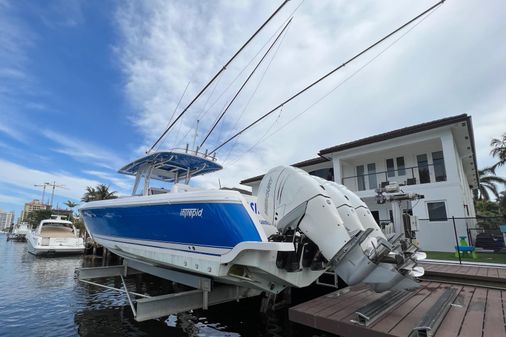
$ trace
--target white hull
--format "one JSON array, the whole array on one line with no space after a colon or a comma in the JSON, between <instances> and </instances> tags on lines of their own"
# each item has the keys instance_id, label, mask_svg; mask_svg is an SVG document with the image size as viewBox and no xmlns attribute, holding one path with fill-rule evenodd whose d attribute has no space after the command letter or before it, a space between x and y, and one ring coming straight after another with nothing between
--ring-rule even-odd
<instances>
[{"instance_id":1,"label":"white hull","mask_svg":"<svg viewBox=\"0 0 506 337\"><path fill-rule=\"evenodd\" d=\"M308 286L327 270L312 271L308 269L296 272L289 272L276 267L276 256L279 251L293 251L293 244L280 242L244 242L220 256L215 256L197 253L192 253L171 249L146 246L144 242L139 241L130 243L119 242L111 238L95 236L95 241L121 257L147 262L155 265L203 275L210 277L219 282L278 293L287 286L302 287Z\"/></svg>"},{"instance_id":2,"label":"white hull","mask_svg":"<svg viewBox=\"0 0 506 337\"><path fill-rule=\"evenodd\" d=\"M76 231L71 222L59 219L49 219L47 220L43 220L37 229L28 233L26 237L29 253L36 255L47 255L52 256L59 255L82 254L85 249L83 239L76 236Z\"/></svg>"},{"instance_id":3,"label":"white hull","mask_svg":"<svg viewBox=\"0 0 506 337\"><path fill-rule=\"evenodd\" d=\"M33 246L28 240L28 250L31 254L36 255L46 255L50 256L59 255L67 255L80 254L84 253L84 247L76 247L54 246L55 247L47 246Z\"/></svg>"}]
</instances>

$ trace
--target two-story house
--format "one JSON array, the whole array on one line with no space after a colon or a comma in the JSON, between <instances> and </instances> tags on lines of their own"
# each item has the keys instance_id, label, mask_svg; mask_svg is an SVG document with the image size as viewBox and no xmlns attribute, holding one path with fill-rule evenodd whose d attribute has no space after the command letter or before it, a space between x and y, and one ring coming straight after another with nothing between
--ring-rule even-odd
<instances>
[{"instance_id":1,"label":"two-story house","mask_svg":"<svg viewBox=\"0 0 506 337\"><path fill-rule=\"evenodd\" d=\"M392 220L392 207L389 203L381 204L376 203L376 189L395 182L401 185L402 192L423 194L425 198L415 201L406 201L402 209L420 218L417 238L422 249L429 251L453 251L455 244L455 233L451 217L457 218L456 224L457 236L467 236L470 228L475 227L475 221L462 218L475 217L472 189L477 188L478 181L476 160L471 117L464 114L412 126L338 145L321 150L316 158L297 163L292 165L328 180L333 180L346 186L364 200L371 210L378 223ZM262 176L243 180L241 183L252 187L253 195L256 195Z\"/></svg>"}]
</instances>

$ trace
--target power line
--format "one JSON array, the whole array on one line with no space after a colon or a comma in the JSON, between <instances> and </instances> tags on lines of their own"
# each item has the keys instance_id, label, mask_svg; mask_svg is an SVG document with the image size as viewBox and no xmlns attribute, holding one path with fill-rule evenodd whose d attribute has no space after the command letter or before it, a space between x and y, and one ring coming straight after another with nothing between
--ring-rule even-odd
<instances>
[{"instance_id":1,"label":"power line","mask_svg":"<svg viewBox=\"0 0 506 337\"><path fill-rule=\"evenodd\" d=\"M226 63L213 77L200 91L192 100L182 111L157 140L151 147L148 151L149 152L158 144L167 133L174 125L194 103L207 89L214 81L232 62L242 51L260 32L271 20L286 4L290 0L285 0L257 30L240 48Z\"/></svg>"},{"instance_id":2,"label":"power line","mask_svg":"<svg viewBox=\"0 0 506 337\"><path fill-rule=\"evenodd\" d=\"M404 28L420 18L445 2L445 0L441 0L441 1L432 6L431 7L415 17L399 27L376 42L360 52L329 72L287 99L274 108L269 111L253 122L232 136L220 145L211 151L210 154L214 153L232 140L237 137L250 128L255 125L286 104L310 89L330 76L348 64L361 56Z\"/></svg>"}]
</instances>

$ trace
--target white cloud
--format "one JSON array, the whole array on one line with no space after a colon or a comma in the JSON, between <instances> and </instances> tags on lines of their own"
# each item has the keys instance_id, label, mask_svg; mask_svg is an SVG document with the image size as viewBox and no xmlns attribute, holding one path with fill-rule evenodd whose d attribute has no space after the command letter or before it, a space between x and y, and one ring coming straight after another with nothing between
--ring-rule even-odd
<instances>
[{"instance_id":1,"label":"white cloud","mask_svg":"<svg viewBox=\"0 0 506 337\"><path fill-rule=\"evenodd\" d=\"M59 184L65 185L65 189L60 189L55 193L58 195L74 199L80 199L82 196L87 186L94 186L98 184L97 180L88 179L70 175L59 172L47 172L31 168L0 159L0 172L3 172L0 176L0 182L16 186L23 189L31 188L36 184L55 181ZM17 192L13 191L12 195L15 196Z\"/></svg>"},{"instance_id":2,"label":"white cloud","mask_svg":"<svg viewBox=\"0 0 506 337\"><path fill-rule=\"evenodd\" d=\"M2 194L0 194L0 203L12 205L18 205L22 204L27 201L26 200L22 198L10 195Z\"/></svg>"},{"instance_id":3,"label":"white cloud","mask_svg":"<svg viewBox=\"0 0 506 337\"><path fill-rule=\"evenodd\" d=\"M45 130L41 133L46 137L58 145L58 147L52 149L53 151L64 154L78 161L85 162L91 165L96 165L115 170L122 166L124 164L124 160L119 157L116 153L86 141L65 135L60 132L49 130Z\"/></svg>"},{"instance_id":4,"label":"white cloud","mask_svg":"<svg viewBox=\"0 0 506 337\"><path fill-rule=\"evenodd\" d=\"M122 189L120 193L124 194L128 194L128 190L132 188L133 184L132 179L130 179L129 175L126 179L118 177L120 176L116 173L111 174L106 172L93 170L86 170L82 172L93 176L94 176L105 182L111 182L118 187Z\"/></svg>"},{"instance_id":5,"label":"white cloud","mask_svg":"<svg viewBox=\"0 0 506 337\"><path fill-rule=\"evenodd\" d=\"M465 112L473 116L479 165L488 163L489 140L505 131L503 96L506 80L502 74L506 73L506 46L503 42L506 24L502 17L506 4L498 0L487 2L487 6L468 0L455 2L447 2L422 23L335 92L287 127L252 150L248 151L280 115L274 130L283 125L380 52L380 47L290 104L251 131L242 135L230 158L237 163L220 174L201 178L202 183L217 184L217 177L221 177L222 184L236 184L242 179L265 172L270 167L314 157L319 149L398 128ZM185 104L265 19L277 5L269 1L245 1L240 4L223 2L204 3L189 1L154 1L149 3L130 1L118 6L116 21L121 39L115 47L125 77L124 90L136 112L131 118L144 136L143 148L153 142L165 127L187 82L191 80L190 91L183 100ZM330 0L304 3L297 13L280 50L252 102L238 126L243 126L301 88L431 5L431 0L400 4L395 1L373 1L355 2ZM223 89L275 30L286 16L298 3L293 2L268 28L228 71L219 84L216 93ZM233 108L208 145L216 145L234 131L233 127L260 74ZM167 144L181 146L185 143L177 138L195 126L195 119L205 109L206 95L167 137ZM220 100L200 124L200 136L207 130L233 91ZM228 149L224 148L218 155L227 157ZM191 142L191 132L185 140Z\"/></svg>"}]
</instances>

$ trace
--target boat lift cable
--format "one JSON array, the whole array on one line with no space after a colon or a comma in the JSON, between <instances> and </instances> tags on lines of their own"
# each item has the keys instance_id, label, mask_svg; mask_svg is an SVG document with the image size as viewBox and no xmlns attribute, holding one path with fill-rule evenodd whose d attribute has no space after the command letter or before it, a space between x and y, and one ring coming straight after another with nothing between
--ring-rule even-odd
<instances>
[{"instance_id":1,"label":"boat lift cable","mask_svg":"<svg viewBox=\"0 0 506 337\"><path fill-rule=\"evenodd\" d=\"M235 134L211 151L209 154L212 154L249 129L273 113L281 107L288 103L332 75L336 72L344 67L367 52L383 42L400 31L444 3L447 0L442 0L407 22L396 29L346 61L319 78L278 105Z\"/></svg>"},{"instance_id":2,"label":"boat lift cable","mask_svg":"<svg viewBox=\"0 0 506 337\"><path fill-rule=\"evenodd\" d=\"M178 108L182 100L183 99L190 84L190 81L189 81L186 86L183 92L183 93L180 98L176 105L176 106L168 122L166 127L168 127L174 116L177 111ZM162 143L161 141L158 145L157 150L158 150Z\"/></svg>"},{"instance_id":3,"label":"boat lift cable","mask_svg":"<svg viewBox=\"0 0 506 337\"><path fill-rule=\"evenodd\" d=\"M271 15L255 32L240 48L212 78L199 92L181 112L169 126L160 136L151 147L148 151L149 152L154 149L156 145L160 142L167 133L174 125L186 112L193 104L207 89L215 80L233 61L242 51L264 28L276 15L288 2L290 0L285 0Z\"/></svg>"},{"instance_id":4,"label":"boat lift cable","mask_svg":"<svg viewBox=\"0 0 506 337\"><path fill-rule=\"evenodd\" d=\"M288 20L288 21L272 43L266 51L253 69L232 98L226 107L222 112L219 117L215 122L204 138L199 147L202 148L205 143L214 130L218 124L222 119L235 100L239 95L244 88L260 66L283 34L292 21L293 17Z\"/></svg>"},{"instance_id":5,"label":"boat lift cable","mask_svg":"<svg viewBox=\"0 0 506 337\"><path fill-rule=\"evenodd\" d=\"M377 54L363 65L356 70L347 77L341 81L329 91L312 103L306 108L291 119L280 127L270 134L268 134L272 128L277 122L279 120L279 116L273 123L266 133L265 131L263 136L259 138L259 140L246 150L244 153L249 153L257 146L268 139L281 131L286 127L326 98L345 83L356 75L379 57L383 54L405 36L415 28L429 17L437 8L436 8L419 21ZM233 166L240 160L242 156L241 156L235 160L231 163L227 163L227 166Z\"/></svg>"}]
</instances>

